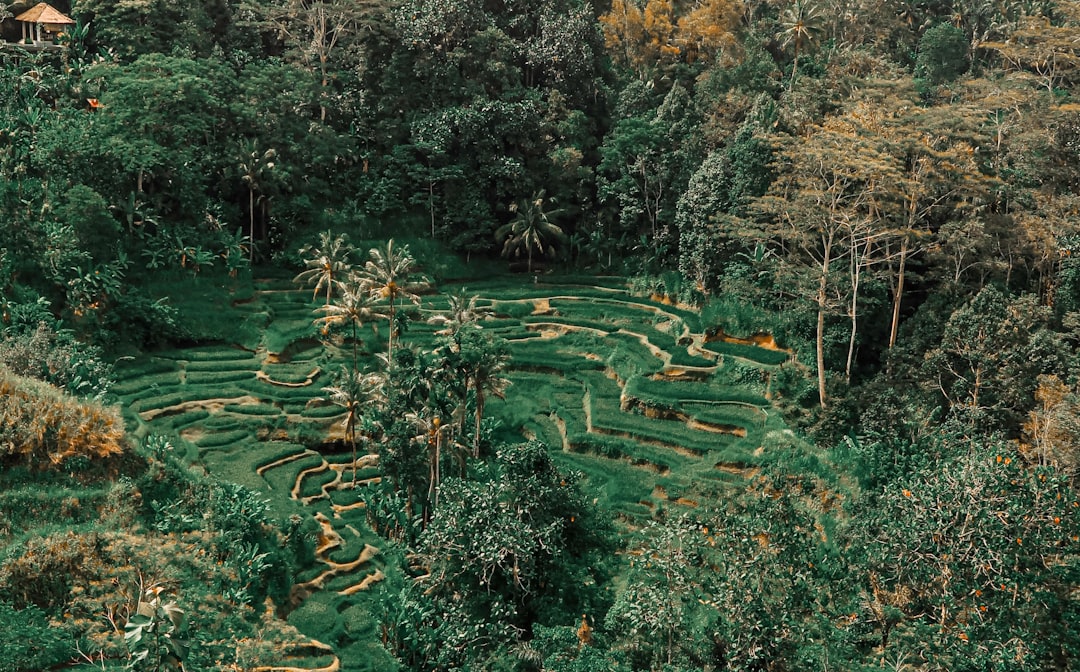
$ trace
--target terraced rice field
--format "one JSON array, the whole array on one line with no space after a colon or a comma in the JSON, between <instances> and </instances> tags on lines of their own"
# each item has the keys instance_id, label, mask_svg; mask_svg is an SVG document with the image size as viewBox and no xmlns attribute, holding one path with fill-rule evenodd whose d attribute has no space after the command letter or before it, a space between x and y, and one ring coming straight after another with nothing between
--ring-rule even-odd
<instances>
[{"instance_id":1,"label":"terraced rice field","mask_svg":"<svg viewBox=\"0 0 1080 672\"><path fill-rule=\"evenodd\" d=\"M769 406L771 374L792 358L768 338L735 339L709 333L695 312L630 295L620 283L581 285L524 282L513 278L469 285L468 291L496 313L483 327L509 341L512 360L506 375L512 382L505 400L491 399L487 415L500 418L505 435L543 439L561 466L583 472L598 500L631 527L665 509L694 506L704 498L718 498L743 486L759 461L764 434L784 427ZM320 343L312 321L319 303L286 281L264 281L224 319L243 321L252 342L215 344L153 353L119 366L117 391L133 431L170 434L182 438L190 458L218 476L263 492L280 515L310 515L319 523L318 565L297 580L290 622L329 648L311 645L300 667L349 670L375 669L382 653L365 649L372 625L362 595L383 577L378 538L367 530L357 488L380 477L376 457L338 453L321 454L316 449L340 438L339 410L321 399L331 374L351 356L351 348ZM434 344L439 326L416 320L403 340L422 348ZM446 295L424 296L419 315L424 319L447 308ZM385 326L381 335L364 328L362 351L370 354L384 346Z\"/></svg>"}]
</instances>

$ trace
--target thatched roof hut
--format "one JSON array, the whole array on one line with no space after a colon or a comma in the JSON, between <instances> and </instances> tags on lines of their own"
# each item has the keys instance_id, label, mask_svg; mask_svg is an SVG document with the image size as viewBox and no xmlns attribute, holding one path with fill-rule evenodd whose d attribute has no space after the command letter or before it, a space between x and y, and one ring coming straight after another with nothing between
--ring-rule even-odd
<instances>
[{"instance_id":1,"label":"thatched roof hut","mask_svg":"<svg viewBox=\"0 0 1080 672\"><path fill-rule=\"evenodd\" d=\"M43 36L51 36L63 32L67 26L75 24L74 20L60 12L45 2L42 2L15 17L23 26L23 40L26 41L31 36L36 44L42 42Z\"/></svg>"}]
</instances>

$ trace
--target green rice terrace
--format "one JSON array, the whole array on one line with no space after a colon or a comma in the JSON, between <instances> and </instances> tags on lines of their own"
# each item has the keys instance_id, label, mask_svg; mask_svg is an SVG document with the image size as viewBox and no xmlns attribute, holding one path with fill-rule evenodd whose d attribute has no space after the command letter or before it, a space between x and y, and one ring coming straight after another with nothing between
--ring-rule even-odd
<instances>
[{"instance_id":1,"label":"green rice terrace","mask_svg":"<svg viewBox=\"0 0 1080 672\"><path fill-rule=\"evenodd\" d=\"M714 499L746 486L762 456L764 435L786 429L770 405L772 375L782 367L798 366L794 356L765 335L737 338L714 332L694 311L631 295L620 282L593 284L526 283L514 278L468 284L467 292L491 312L482 329L507 340L511 355L505 399L490 399L487 412L509 438L543 440L561 467L584 473L586 489L626 527L637 527L663 510L694 507L702 498ZM332 375L351 356L351 346L322 342L313 320L323 298L282 279L256 281L254 294L236 300L214 318L232 321L237 342L154 352L120 363L115 391L122 403L129 428L139 435L155 433L178 438L189 462L199 463L216 476L261 492L282 518L298 513L315 518L319 526L318 565L296 579L288 621L331 649L314 649L301 665L313 669L364 669L385 652L348 650L374 640L373 625L361 618L367 588L384 578L379 539L366 524L362 488L380 478L377 455L359 455L355 463L342 441L341 408L325 400ZM434 344L443 325L435 317L449 308L446 293L425 294L401 342L423 348ZM386 323L361 329L365 357L385 346Z\"/></svg>"}]
</instances>

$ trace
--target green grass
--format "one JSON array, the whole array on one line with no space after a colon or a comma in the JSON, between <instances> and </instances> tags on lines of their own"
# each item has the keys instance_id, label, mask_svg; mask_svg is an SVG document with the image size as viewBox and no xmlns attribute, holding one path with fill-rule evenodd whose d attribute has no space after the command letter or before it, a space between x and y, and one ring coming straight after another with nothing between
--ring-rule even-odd
<instances>
[{"instance_id":1,"label":"green grass","mask_svg":"<svg viewBox=\"0 0 1080 672\"><path fill-rule=\"evenodd\" d=\"M717 359L689 354L682 338L687 329L700 337L703 321L695 312L628 295L623 279L543 274L536 283L524 275L469 280L467 292L501 316L480 323L486 333L507 338L512 359L505 375L512 381L505 400L489 399L487 416L499 420L498 440L519 441L524 432L545 442L559 467L581 472L589 495L631 526L680 508L678 496L694 500L725 497L745 487L742 475L716 469L718 461L750 465L780 461L813 470L822 468L784 438L783 425L764 397L769 369L787 358L786 353L719 342L709 344ZM348 541L331 555L338 560L353 560L367 542L379 545L366 529L363 508L334 515L331 504L354 504L361 494L351 489L333 490L304 509L288 496L300 472L321 464L323 456L304 453L306 446L319 446L342 413L335 405L309 402L323 397L334 372L352 359L347 330L331 333L323 344L312 321L321 302L280 274L262 283L237 306L219 304L199 328L210 334L212 321L222 322L214 333L227 334L214 344L169 350L118 364L121 380L115 389L129 414L193 401L250 396L249 403L231 403L218 410L194 409L148 421L149 430L183 431L199 445L189 445L212 473L263 492L277 515L325 513ZM331 591L355 584L369 569L330 580L330 590L314 593L288 620L316 638L345 645L371 631L370 624L356 622L364 596L342 598ZM401 343L428 349L438 340L441 326L427 323L427 318L449 307L445 294L425 295ZM746 428L746 438L694 429L682 420L652 418L619 405L624 394L648 407L711 424ZM387 324L380 322L376 334L368 324L361 331L363 366L386 347ZM316 496L336 475L328 469L304 478L301 496ZM694 367L693 380L655 379L669 359L671 367ZM303 383L317 366L321 370L311 386L279 386L254 378L257 370L282 383ZM532 315L541 301L548 301L554 315ZM343 670L364 669L361 663L348 660L341 650ZM360 480L380 475L377 467L358 470ZM258 474L259 467L293 456L297 458ZM352 455L335 451L327 459L345 463ZM564 451L560 424L564 425L569 449ZM587 428L586 399L594 432ZM302 422L286 422L285 414L302 418ZM554 338L541 337L544 330L558 333ZM277 362L264 353L277 353ZM361 531L359 538L346 525Z\"/></svg>"},{"instance_id":2,"label":"green grass","mask_svg":"<svg viewBox=\"0 0 1080 672\"><path fill-rule=\"evenodd\" d=\"M200 449L219 448L248 442L251 437L251 433L246 430L241 429L212 432L197 440L196 443Z\"/></svg>"},{"instance_id":3,"label":"green grass","mask_svg":"<svg viewBox=\"0 0 1080 672\"><path fill-rule=\"evenodd\" d=\"M626 396L639 399L650 405L678 407L683 402L703 401L712 402L736 402L763 407L768 406L768 401L762 396L733 385L719 384L709 381L676 381L660 380L644 376L636 376L628 380L625 391Z\"/></svg>"},{"instance_id":4,"label":"green grass","mask_svg":"<svg viewBox=\"0 0 1080 672\"><path fill-rule=\"evenodd\" d=\"M254 368L258 368L259 360L253 356L243 356L233 359L193 360L188 362L183 368L190 374L196 372L204 372L209 373L222 372L249 371ZM248 355L248 353L237 351L239 355Z\"/></svg>"},{"instance_id":5,"label":"green grass","mask_svg":"<svg viewBox=\"0 0 1080 672\"><path fill-rule=\"evenodd\" d=\"M282 415L282 410L274 406L260 403L261 404L228 404L223 407L226 412L242 415L266 417Z\"/></svg>"},{"instance_id":6,"label":"green grass","mask_svg":"<svg viewBox=\"0 0 1080 672\"><path fill-rule=\"evenodd\" d=\"M773 350L751 345L716 341L705 344L704 349L719 355L728 355L752 361L763 365L774 366L780 365L790 359L790 354L784 351Z\"/></svg>"}]
</instances>

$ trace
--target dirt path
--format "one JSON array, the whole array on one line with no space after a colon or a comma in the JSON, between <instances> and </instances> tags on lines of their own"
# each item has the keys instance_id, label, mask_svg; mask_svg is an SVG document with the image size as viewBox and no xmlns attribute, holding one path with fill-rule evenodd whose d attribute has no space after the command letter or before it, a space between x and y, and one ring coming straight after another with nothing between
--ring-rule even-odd
<instances>
[{"instance_id":1,"label":"dirt path","mask_svg":"<svg viewBox=\"0 0 1080 672\"><path fill-rule=\"evenodd\" d=\"M297 383L278 381L273 379L267 374L260 370L256 371L254 375L259 380L277 386L292 388L306 387L312 385L314 381L321 373L321 368L316 366L307 376L305 381Z\"/></svg>"},{"instance_id":2,"label":"dirt path","mask_svg":"<svg viewBox=\"0 0 1080 672\"><path fill-rule=\"evenodd\" d=\"M226 405L243 405L247 404L256 405L260 404L261 400L251 395L247 395L239 397L206 399L202 400L194 400L162 408L138 412L139 417L146 422L150 422L160 417L187 412L193 410L205 410L213 414L222 411Z\"/></svg>"}]
</instances>

